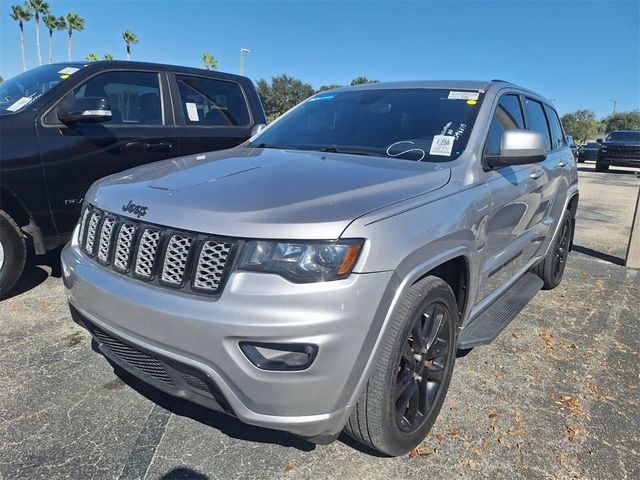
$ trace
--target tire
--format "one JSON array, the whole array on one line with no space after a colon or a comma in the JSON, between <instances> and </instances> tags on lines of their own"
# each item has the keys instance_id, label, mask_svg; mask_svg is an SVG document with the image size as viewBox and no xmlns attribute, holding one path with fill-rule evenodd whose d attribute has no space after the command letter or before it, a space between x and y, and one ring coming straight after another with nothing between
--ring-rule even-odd
<instances>
[{"instance_id":1,"label":"tire","mask_svg":"<svg viewBox=\"0 0 640 480\"><path fill-rule=\"evenodd\" d=\"M610 165L606 163L600 163L596 161L595 170L597 172L608 172L609 170Z\"/></svg>"},{"instance_id":2,"label":"tire","mask_svg":"<svg viewBox=\"0 0 640 480\"><path fill-rule=\"evenodd\" d=\"M561 223L558 237L554 240L542 262L531 270L544 281L543 290L550 290L556 288L561 282L566 264L569 250L573 236L574 223L570 213L567 209L564 215Z\"/></svg>"},{"instance_id":3,"label":"tire","mask_svg":"<svg viewBox=\"0 0 640 480\"><path fill-rule=\"evenodd\" d=\"M13 219L4 211L0 209L0 299L4 298L19 278L24 268L26 257L26 245L24 237L19 227Z\"/></svg>"},{"instance_id":4,"label":"tire","mask_svg":"<svg viewBox=\"0 0 640 480\"><path fill-rule=\"evenodd\" d=\"M428 276L413 285L402 299L382 343L378 357L371 376L345 427L345 432L357 441L386 455L393 456L405 454L422 442L434 423L443 404L450 381L456 356L457 304L450 286L438 277ZM420 337L420 343L414 341Z\"/></svg>"}]
</instances>

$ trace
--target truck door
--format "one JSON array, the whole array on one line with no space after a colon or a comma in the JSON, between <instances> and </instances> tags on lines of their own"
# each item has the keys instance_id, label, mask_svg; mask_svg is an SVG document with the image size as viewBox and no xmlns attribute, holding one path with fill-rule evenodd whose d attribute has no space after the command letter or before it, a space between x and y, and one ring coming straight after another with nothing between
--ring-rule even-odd
<instances>
[{"instance_id":1,"label":"truck door","mask_svg":"<svg viewBox=\"0 0 640 480\"><path fill-rule=\"evenodd\" d=\"M495 168L487 171L485 180L492 198L492 204L486 224L486 243L484 248L483 263L480 273L480 286L476 300L477 304L497 289L511 280L525 267L538 249L540 244L545 237L541 236L541 224L546 210L544 190L548 180L548 175L542 164L531 164ZM505 129L524 129L525 125L521 100L518 94L505 94L500 99L496 108L484 149L484 155L498 155L500 151L500 141ZM549 133L547 128L545 139L549 142ZM540 110L544 121L544 113Z\"/></svg>"},{"instance_id":2,"label":"truck door","mask_svg":"<svg viewBox=\"0 0 640 480\"><path fill-rule=\"evenodd\" d=\"M59 234L64 235L72 231L78 218L81 201L90 185L98 179L133 167L178 155L179 145L163 74L156 71L108 71L93 76L81 83L65 95L56 106L44 114L45 118L37 122L41 155L53 217ZM112 119L103 123L87 124L78 123L67 125L60 123L56 113L62 101L71 101L82 97L104 97L108 99L112 114Z\"/></svg>"}]
</instances>

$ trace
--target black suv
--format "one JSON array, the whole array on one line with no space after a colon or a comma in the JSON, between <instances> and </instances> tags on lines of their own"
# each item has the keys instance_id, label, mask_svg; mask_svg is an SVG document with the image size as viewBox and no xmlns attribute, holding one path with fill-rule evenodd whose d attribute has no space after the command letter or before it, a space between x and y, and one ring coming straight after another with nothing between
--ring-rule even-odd
<instances>
[{"instance_id":1,"label":"black suv","mask_svg":"<svg viewBox=\"0 0 640 480\"><path fill-rule=\"evenodd\" d=\"M78 218L83 197L89 186L99 178L147 163L178 156L233 147L245 141L266 122L262 104L251 80L240 76L198 69L138 62L102 61L103 62L53 64L35 68L0 84L0 296L7 292L19 277L25 264L27 239L31 239L36 255L67 242Z\"/></svg>"},{"instance_id":2,"label":"black suv","mask_svg":"<svg viewBox=\"0 0 640 480\"><path fill-rule=\"evenodd\" d=\"M640 131L624 130L610 132L604 140L598 139L600 146L598 150L595 170L599 172L607 172L610 165L620 166L640 167Z\"/></svg>"}]
</instances>

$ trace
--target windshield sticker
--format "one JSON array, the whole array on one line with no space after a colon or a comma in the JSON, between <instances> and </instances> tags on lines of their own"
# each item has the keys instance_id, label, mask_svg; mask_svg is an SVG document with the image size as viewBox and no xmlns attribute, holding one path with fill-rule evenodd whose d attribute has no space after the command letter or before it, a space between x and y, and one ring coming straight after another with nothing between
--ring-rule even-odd
<instances>
[{"instance_id":1,"label":"windshield sticker","mask_svg":"<svg viewBox=\"0 0 640 480\"><path fill-rule=\"evenodd\" d=\"M75 73L79 70L79 68L71 67L67 67L57 72L62 75L71 75Z\"/></svg>"},{"instance_id":2,"label":"windshield sticker","mask_svg":"<svg viewBox=\"0 0 640 480\"><path fill-rule=\"evenodd\" d=\"M190 121L198 122L199 120L199 115L198 111L197 106L195 103L191 102L186 102L185 104L186 106L188 117Z\"/></svg>"},{"instance_id":3,"label":"windshield sticker","mask_svg":"<svg viewBox=\"0 0 640 480\"><path fill-rule=\"evenodd\" d=\"M449 91L448 99L474 100L477 100L479 97L479 92L475 92L455 91Z\"/></svg>"},{"instance_id":4,"label":"windshield sticker","mask_svg":"<svg viewBox=\"0 0 640 480\"><path fill-rule=\"evenodd\" d=\"M26 105L30 103L31 99L31 97L23 97L18 100L8 107L6 109L7 111L14 112L22 108Z\"/></svg>"},{"instance_id":5,"label":"windshield sticker","mask_svg":"<svg viewBox=\"0 0 640 480\"><path fill-rule=\"evenodd\" d=\"M465 102L469 105L476 105L477 103L477 101L475 100L467 100L467 102Z\"/></svg>"},{"instance_id":6,"label":"windshield sticker","mask_svg":"<svg viewBox=\"0 0 640 480\"><path fill-rule=\"evenodd\" d=\"M448 122L443 128L441 132L441 135L445 135L448 133L450 136L453 132L450 128L453 122Z\"/></svg>"},{"instance_id":7,"label":"windshield sticker","mask_svg":"<svg viewBox=\"0 0 640 480\"><path fill-rule=\"evenodd\" d=\"M412 141L399 141L392 144L387 148L386 152L388 156L392 157L396 157L410 153L412 153L416 158L413 160L420 162L426 155L425 151L419 148L412 148L410 147L416 144ZM397 147L395 152L391 152L394 150L394 147Z\"/></svg>"},{"instance_id":8,"label":"windshield sticker","mask_svg":"<svg viewBox=\"0 0 640 480\"><path fill-rule=\"evenodd\" d=\"M318 101L327 101L332 99L338 94L334 93L332 94L327 94L315 97L310 99L309 102Z\"/></svg>"},{"instance_id":9,"label":"windshield sticker","mask_svg":"<svg viewBox=\"0 0 640 480\"><path fill-rule=\"evenodd\" d=\"M454 141L456 140L455 136L443 135L435 135L433 139L429 153L431 155L450 156L452 151Z\"/></svg>"}]
</instances>

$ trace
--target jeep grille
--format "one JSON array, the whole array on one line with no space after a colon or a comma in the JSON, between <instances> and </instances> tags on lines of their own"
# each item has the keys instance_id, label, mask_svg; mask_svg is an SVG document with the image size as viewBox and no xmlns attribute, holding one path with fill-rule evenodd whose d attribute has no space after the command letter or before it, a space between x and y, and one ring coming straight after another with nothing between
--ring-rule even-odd
<instances>
[{"instance_id":1,"label":"jeep grille","mask_svg":"<svg viewBox=\"0 0 640 480\"><path fill-rule=\"evenodd\" d=\"M102 211L88 204L81 217L78 242L85 254L121 274L147 282L192 293L216 294L221 292L233 257L237 248L237 241L230 239L214 238L210 235L189 232L148 224Z\"/></svg>"}]
</instances>

